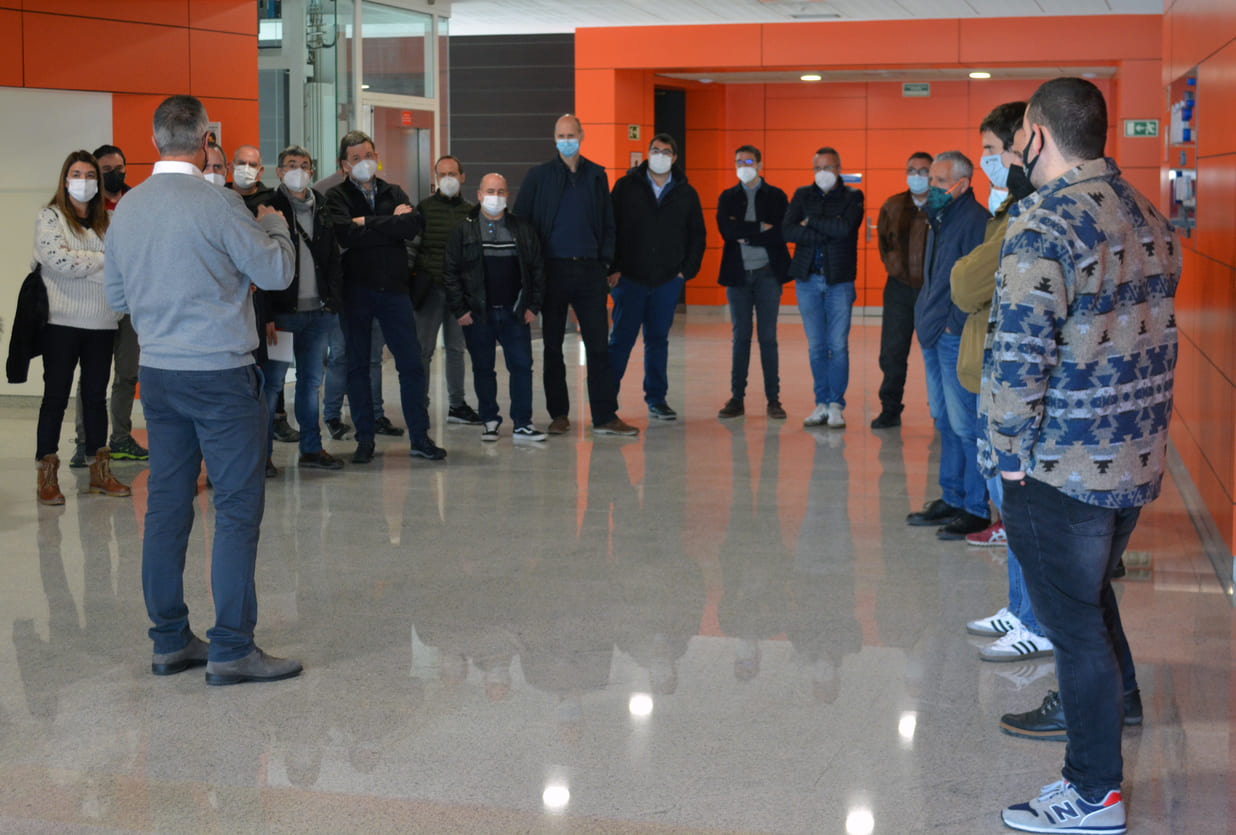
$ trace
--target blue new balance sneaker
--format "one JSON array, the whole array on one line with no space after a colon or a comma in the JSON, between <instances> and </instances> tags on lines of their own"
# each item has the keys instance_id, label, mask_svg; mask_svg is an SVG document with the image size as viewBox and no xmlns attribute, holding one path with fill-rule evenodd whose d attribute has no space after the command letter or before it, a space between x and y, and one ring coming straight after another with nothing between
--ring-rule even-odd
<instances>
[{"instance_id":1,"label":"blue new balance sneaker","mask_svg":"<svg viewBox=\"0 0 1236 835\"><path fill-rule=\"evenodd\" d=\"M1111 790L1099 803L1091 803L1082 798L1070 782L1063 780L1043 788L1038 798L1006 808L1002 813L1002 819L1006 826L1016 830L1035 833L1104 833L1115 835L1126 832L1126 815L1120 790Z\"/></svg>"}]
</instances>

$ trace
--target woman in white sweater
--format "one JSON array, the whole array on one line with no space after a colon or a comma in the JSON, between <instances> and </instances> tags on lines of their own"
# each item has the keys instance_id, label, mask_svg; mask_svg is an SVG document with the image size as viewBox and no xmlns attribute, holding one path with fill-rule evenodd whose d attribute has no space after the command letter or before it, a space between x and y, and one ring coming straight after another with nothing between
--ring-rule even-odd
<instances>
[{"instance_id":1,"label":"woman in white sweater","mask_svg":"<svg viewBox=\"0 0 1236 835\"><path fill-rule=\"evenodd\" d=\"M41 504L60 505L65 501L58 484L58 442L76 368L80 365L87 449L96 451L90 470L90 492L116 496L130 496L131 490L110 473L107 428L106 394L119 315L108 307L104 294L104 238L109 220L99 188L100 174L97 162L89 152L82 150L70 153L64 162L55 196L37 215L33 255L48 293L49 319L42 337L44 389L37 427L38 497Z\"/></svg>"}]
</instances>

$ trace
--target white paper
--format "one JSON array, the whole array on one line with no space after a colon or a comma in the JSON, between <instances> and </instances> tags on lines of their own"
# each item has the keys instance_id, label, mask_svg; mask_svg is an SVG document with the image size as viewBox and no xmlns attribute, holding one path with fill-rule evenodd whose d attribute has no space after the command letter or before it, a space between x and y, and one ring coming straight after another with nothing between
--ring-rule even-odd
<instances>
[{"instance_id":1,"label":"white paper","mask_svg":"<svg viewBox=\"0 0 1236 835\"><path fill-rule=\"evenodd\" d=\"M268 339L267 346L267 352L270 360L291 363L294 361L293 343L293 333L284 331L276 331L277 340L277 344L271 344Z\"/></svg>"}]
</instances>

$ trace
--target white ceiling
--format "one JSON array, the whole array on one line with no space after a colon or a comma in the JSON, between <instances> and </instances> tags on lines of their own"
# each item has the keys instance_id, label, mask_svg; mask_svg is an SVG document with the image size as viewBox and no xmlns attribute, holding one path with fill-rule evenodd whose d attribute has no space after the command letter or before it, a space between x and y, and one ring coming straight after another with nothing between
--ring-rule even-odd
<instances>
[{"instance_id":1,"label":"white ceiling","mask_svg":"<svg viewBox=\"0 0 1236 835\"><path fill-rule=\"evenodd\" d=\"M1163 14L1163 0L451 0L450 35L472 35L564 33L583 27L595 27L741 23L781 23L799 20L874 20L1120 14Z\"/></svg>"}]
</instances>

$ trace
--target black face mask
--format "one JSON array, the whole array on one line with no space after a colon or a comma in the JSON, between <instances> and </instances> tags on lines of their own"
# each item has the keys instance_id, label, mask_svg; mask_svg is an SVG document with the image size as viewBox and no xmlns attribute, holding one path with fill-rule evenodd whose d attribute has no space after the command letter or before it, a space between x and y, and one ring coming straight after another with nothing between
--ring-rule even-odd
<instances>
[{"instance_id":1,"label":"black face mask","mask_svg":"<svg viewBox=\"0 0 1236 835\"><path fill-rule=\"evenodd\" d=\"M1036 191L1022 166L1013 164L1009 169L1007 184L1008 189L1015 202L1018 202Z\"/></svg>"},{"instance_id":2,"label":"black face mask","mask_svg":"<svg viewBox=\"0 0 1236 835\"><path fill-rule=\"evenodd\" d=\"M1029 183L1034 168L1037 164L1041 156L1042 151L1032 159L1030 157L1030 147L1032 144L1036 132L1032 131L1022 154L1026 179Z\"/></svg>"},{"instance_id":3,"label":"black face mask","mask_svg":"<svg viewBox=\"0 0 1236 835\"><path fill-rule=\"evenodd\" d=\"M103 173L103 187L104 191L110 194L117 194L124 188L125 182L125 171L114 170Z\"/></svg>"}]
</instances>

